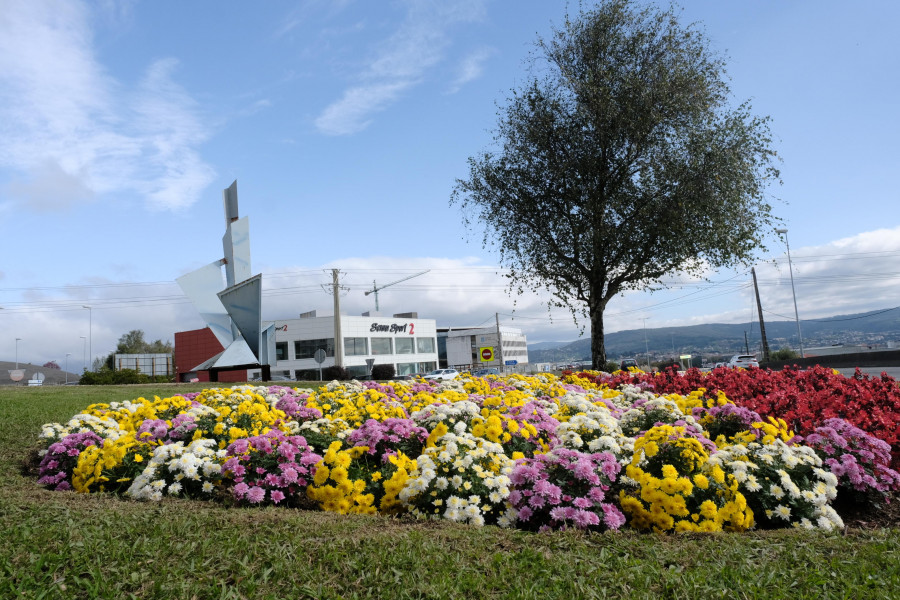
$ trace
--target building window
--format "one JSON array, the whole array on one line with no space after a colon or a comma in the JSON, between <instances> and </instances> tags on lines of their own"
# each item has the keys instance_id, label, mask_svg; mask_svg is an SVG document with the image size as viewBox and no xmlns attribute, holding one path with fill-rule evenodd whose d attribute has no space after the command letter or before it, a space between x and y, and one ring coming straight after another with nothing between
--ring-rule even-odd
<instances>
[{"instance_id":1,"label":"building window","mask_svg":"<svg viewBox=\"0 0 900 600\"><path fill-rule=\"evenodd\" d=\"M344 340L344 354L347 356L356 356L367 355L367 338L363 337L346 337Z\"/></svg>"},{"instance_id":2,"label":"building window","mask_svg":"<svg viewBox=\"0 0 900 600\"><path fill-rule=\"evenodd\" d=\"M429 372L434 370L438 367L435 362L423 362L419 364L420 372Z\"/></svg>"},{"instance_id":3,"label":"building window","mask_svg":"<svg viewBox=\"0 0 900 600\"><path fill-rule=\"evenodd\" d=\"M397 375L411 375L419 372L418 369L418 363L412 362L414 363L398 363L396 366L396 371Z\"/></svg>"},{"instance_id":4,"label":"building window","mask_svg":"<svg viewBox=\"0 0 900 600\"><path fill-rule=\"evenodd\" d=\"M276 360L281 361L288 360L288 347L287 342L276 342L275 347Z\"/></svg>"},{"instance_id":5,"label":"building window","mask_svg":"<svg viewBox=\"0 0 900 600\"><path fill-rule=\"evenodd\" d=\"M316 350L321 349L325 350L327 357L334 357L334 338L328 338L326 339L321 339L299 340L294 342L296 359L307 359L314 358Z\"/></svg>"},{"instance_id":6,"label":"building window","mask_svg":"<svg viewBox=\"0 0 900 600\"><path fill-rule=\"evenodd\" d=\"M359 378L366 377L368 374L367 368L364 364L363 366L347 366L346 369L349 376L353 378ZM366 339L364 338L346 338L349 339Z\"/></svg>"},{"instance_id":7,"label":"building window","mask_svg":"<svg viewBox=\"0 0 900 600\"><path fill-rule=\"evenodd\" d=\"M414 340L411 338L398 338L395 340L396 352L398 354L413 354L415 350L414 349Z\"/></svg>"},{"instance_id":8,"label":"building window","mask_svg":"<svg viewBox=\"0 0 900 600\"><path fill-rule=\"evenodd\" d=\"M378 355L393 354L392 349L391 338L383 337L371 337L372 355Z\"/></svg>"},{"instance_id":9,"label":"building window","mask_svg":"<svg viewBox=\"0 0 900 600\"><path fill-rule=\"evenodd\" d=\"M417 352L421 354L430 353L434 353L434 338L417 338L416 341L417 348Z\"/></svg>"}]
</instances>

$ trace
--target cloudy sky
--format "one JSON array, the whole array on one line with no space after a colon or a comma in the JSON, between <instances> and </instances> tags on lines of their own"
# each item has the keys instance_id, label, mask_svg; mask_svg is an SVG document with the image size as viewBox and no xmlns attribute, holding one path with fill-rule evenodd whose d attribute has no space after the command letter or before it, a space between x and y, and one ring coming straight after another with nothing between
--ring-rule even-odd
<instances>
[{"instance_id":1,"label":"cloudy sky","mask_svg":"<svg viewBox=\"0 0 900 600\"><path fill-rule=\"evenodd\" d=\"M497 259L463 228L458 210L447 203L455 180L466 175L466 159L489 146L498 104L527 77L524 61L537 38L563 22L565 3L542 0L314 0L264 3L0 0L0 359L64 363L79 371L85 354L104 355L130 329L143 329L149 339L173 340L173 332L203 326L173 280L222 256L222 189L238 179L240 213L250 217L253 272L264 273L264 319L285 319L309 310L331 315L333 299L325 290L334 268L341 270L343 312L354 315L375 308L369 289L427 270L425 274L387 288L378 295L382 313L415 311L443 326L500 322L523 328L531 341L571 341L580 335L567 313L547 310L541 296L508 297ZM900 4L887 0L847 4L836 0L732 2L685 0L682 20L702 23L715 49L726 54L735 102L750 100L756 114L770 115L784 182L771 190L776 212L788 230L801 319L900 306L900 193L898 189L900 122L896 115L900 53L895 44ZM670 292L632 292L613 301L607 310L607 330L750 320L752 306L749 271L710 273L708 282L673 279ZM763 302L773 318L794 316L784 239L774 236L757 264Z\"/></svg>"}]
</instances>

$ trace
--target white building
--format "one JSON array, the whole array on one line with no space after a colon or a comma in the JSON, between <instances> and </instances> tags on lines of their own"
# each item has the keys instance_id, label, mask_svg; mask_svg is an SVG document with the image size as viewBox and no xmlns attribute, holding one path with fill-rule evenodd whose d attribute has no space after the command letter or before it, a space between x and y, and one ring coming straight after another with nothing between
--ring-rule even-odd
<instances>
[{"instance_id":1,"label":"white building","mask_svg":"<svg viewBox=\"0 0 900 600\"><path fill-rule=\"evenodd\" d=\"M339 325L341 344L335 344L336 333L334 316L316 317L313 312L302 318L265 322L263 326L275 323L275 361L271 367L271 375L285 377L294 380L320 380L319 369L337 364L343 366L352 377L363 377L371 373L370 365L393 364L397 375L427 372L437 368L438 358L435 320L418 318L416 313L399 314L392 317L378 316L340 316ZM260 376L260 369L247 371L250 379ZM316 362L316 356L318 349L323 362Z\"/></svg>"},{"instance_id":2,"label":"white building","mask_svg":"<svg viewBox=\"0 0 900 600\"><path fill-rule=\"evenodd\" d=\"M497 327L451 329L447 331L447 366L462 370L473 370L485 367L500 367L507 371L519 371L528 363L527 340L525 334L518 328L499 326L499 332Z\"/></svg>"}]
</instances>

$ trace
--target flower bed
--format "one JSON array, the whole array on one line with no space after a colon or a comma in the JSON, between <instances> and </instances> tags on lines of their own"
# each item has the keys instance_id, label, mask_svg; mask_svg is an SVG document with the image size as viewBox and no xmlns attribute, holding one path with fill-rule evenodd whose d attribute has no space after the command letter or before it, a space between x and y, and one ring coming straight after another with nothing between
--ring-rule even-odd
<instances>
[{"instance_id":1,"label":"flower bed","mask_svg":"<svg viewBox=\"0 0 900 600\"><path fill-rule=\"evenodd\" d=\"M836 416L800 420L810 434L806 441L793 433L799 409L787 409L788 421L741 400L735 405L730 390L759 390L774 384L753 370L715 374L714 386L697 386L698 377L587 373L559 378L550 375L473 378L444 382L332 383L315 390L245 386L160 398L92 405L66 423L44 425L41 437L45 450L38 482L52 489L118 493L146 501L181 496L250 505L270 504L345 513L399 514L542 531L569 528L599 531L627 526L648 531L729 531L790 526L829 529L843 526L833 506L839 490L849 490L874 507L900 486L900 475L890 468L887 442ZM809 406L824 393L825 374L817 374L801 392L791 387L799 405ZM853 401L885 395L884 386L873 384L874 391L864 393L866 381L858 378L849 383L833 380L840 390L857 390Z\"/></svg>"}]
</instances>

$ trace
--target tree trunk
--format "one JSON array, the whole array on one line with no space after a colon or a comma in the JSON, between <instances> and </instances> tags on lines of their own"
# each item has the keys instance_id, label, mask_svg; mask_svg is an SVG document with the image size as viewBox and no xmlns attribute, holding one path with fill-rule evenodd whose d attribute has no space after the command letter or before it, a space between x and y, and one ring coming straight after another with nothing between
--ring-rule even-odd
<instances>
[{"instance_id":1,"label":"tree trunk","mask_svg":"<svg viewBox=\"0 0 900 600\"><path fill-rule=\"evenodd\" d=\"M606 362L606 358L603 315L605 303L597 303L597 305L591 305L589 311L591 326L591 348L592 370L600 370Z\"/></svg>"}]
</instances>

